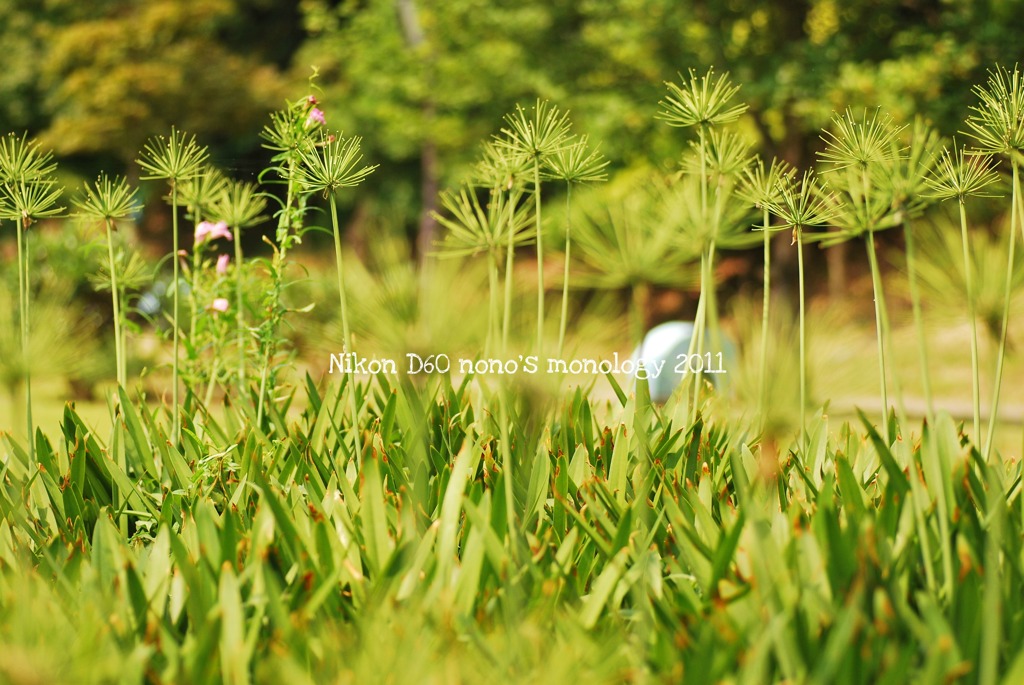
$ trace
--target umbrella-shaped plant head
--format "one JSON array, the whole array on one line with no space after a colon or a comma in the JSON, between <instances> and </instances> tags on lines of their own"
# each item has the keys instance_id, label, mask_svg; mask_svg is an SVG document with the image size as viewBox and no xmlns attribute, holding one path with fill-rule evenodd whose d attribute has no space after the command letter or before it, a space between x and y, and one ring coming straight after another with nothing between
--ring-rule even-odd
<instances>
[{"instance_id":1,"label":"umbrella-shaped plant head","mask_svg":"<svg viewBox=\"0 0 1024 685\"><path fill-rule=\"evenodd\" d=\"M210 216L213 205L219 200L228 181L227 177L218 168L205 164L198 174L181 182L178 188L178 200L181 206L186 207L192 219L193 223L197 225Z\"/></svg>"},{"instance_id":2,"label":"umbrella-shaped plant head","mask_svg":"<svg viewBox=\"0 0 1024 685\"><path fill-rule=\"evenodd\" d=\"M975 86L973 91L979 100L978 104L971 106L969 115L965 123L967 128L966 134L975 140L978 151L987 154L1004 156L1019 164L1024 146L1024 76L1016 66L1012 72L1002 66L991 69L985 86Z\"/></svg>"},{"instance_id":3,"label":"umbrella-shaped plant head","mask_svg":"<svg viewBox=\"0 0 1024 685\"><path fill-rule=\"evenodd\" d=\"M115 352L118 385L122 387L126 386L126 351L124 346L123 325L122 290L118 283L118 266L116 262L113 237L117 221L123 220L137 213L141 207L137 197L137 190L133 188L122 178L111 178L105 174L101 174L94 183L85 185L80 197L73 200L81 216L90 221L103 223L106 233L113 316L115 329Z\"/></svg>"},{"instance_id":4,"label":"umbrella-shaped plant head","mask_svg":"<svg viewBox=\"0 0 1024 685\"><path fill-rule=\"evenodd\" d=\"M657 117L672 126L679 127L697 127L706 128L731 123L738 119L748 109L745 104L731 104L731 100L741 88L730 81L728 72L716 77L713 68L709 68L704 76L698 77L694 70L690 68L688 78L679 75L682 84L665 82L670 94L660 103L662 108Z\"/></svg>"},{"instance_id":5,"label":"umbrella-shaped plant head","mask_svg":"<svg viewBox=\"0 0 1024 685\"><path fill-rule=\"evenodd\" d=\"M180 430L179 401L179 256L180 247L177 210L179 185L200 175L208 155L207 149L196 142L195 138L172 127L169 137L161 135L150 139L145 145L137 161L143 172L140 178L144 180L163 180L169 182L172 216L172 258L173 270L172 293L172 324L173 346L172 379L172 442L177 442Z\"/></svg>"}]
</instances>

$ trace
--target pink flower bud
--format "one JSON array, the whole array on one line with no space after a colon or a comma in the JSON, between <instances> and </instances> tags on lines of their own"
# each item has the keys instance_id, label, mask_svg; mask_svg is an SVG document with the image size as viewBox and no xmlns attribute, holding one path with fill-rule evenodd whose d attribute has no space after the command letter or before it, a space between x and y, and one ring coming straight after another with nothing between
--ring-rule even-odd
<instances>
[{"instance_id":1,"label":"pink flower bud","mask_svg":"<svg viewBox=\"0 0 1024 685\"><path fill-rule=\"evenodd\" d=\"M315 107L310 110L305 123L307 127L309 127L315 124L324 125L326 124L324 113L318 108Z\"/></svg>"},{"instance_id":2,"label":"pink flower bud","mask_svg":"<svg viewBox=\"0 0 1024 685\"><path fill-rule=\"evenodd\" d=\"M225 298L217 298L212 301L211 308L217 312L221 312L222 313L227 311L229 306L229 301Z\"/></svg>"},{"instance_id":3,"label":"pink flower bud","mask_svg":"<svg viewBox=\"0 0 1024 685\"><path fill-rule=\"evenodd\" d=\"M228 240L232 240L232 235L226 223L222 221L214 223L207 221L203 221L196 226L195 233L195 244L200 244L204 242L218 238L224 238Z\"/></svg>"},{"instance_id":4,"label":"pink flower bud","mask_svg":"<svg viewBox=\"0 0 1024 685\"><path fill-rule=\"evenodd\" d=\"M218 258L216 265L216 272L219 274L225 274L230 260L229 254L221 254Z\"/></svg>"},{"instance_id":5,"label":"pink flower bud","mask_svg":"<svg viewBox=\"0 0 1024 685\"><path fill-rule=\"evenodd\" d=\"M313 95L309 95L307 98L307 105L311 107L315 107L319 102L317 98Z\"/></svg>"}]
</instances>

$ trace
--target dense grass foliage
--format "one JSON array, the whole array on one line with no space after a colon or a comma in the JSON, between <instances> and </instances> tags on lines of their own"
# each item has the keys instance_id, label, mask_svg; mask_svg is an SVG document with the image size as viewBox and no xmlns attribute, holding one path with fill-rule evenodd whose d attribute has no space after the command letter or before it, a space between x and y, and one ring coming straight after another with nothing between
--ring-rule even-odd
<instances>
[{"instance_id":1,"label":"dense grass foliage","mask_svg":"<svg viewBox=\"0 0 1024 685\"><path fill-rule=\"evenodd\" d=\"M262 426L234 408L218 421L189 395L179 446L168 441L168 421L121 393L119 417L108 435L89 428L68 406L57 442L38 438L34 469L23 445L4 439L13 456L0 470L0 677L9 682L365 682L477 682L484 676L503 682L635 681L876 683L919 681L1018 682L1024 670L1024 608L1019 590L1024 576L1020 464L985 463L947 416L918 436L903 434L893 418L889 448L870 424L831 430L826 415L816 417L804 453L795 444L777 456L735 428L701 417L689 426L687 406L651 406L644 385L615 403L589 401L583 389L560 397L510 392L483 379L436 377L419 387L382 376L365 383L306 388L308 403L295 422L274 410ZM349 397L358 405L359 455L352 450Z\"/></svg>"},{"instance_id":2,"label":"dense grass foliage","mask_svg":"<svg viewBox=\"0 0 1024 685\"><path fill-rule=\"evenodd\" d=\"M569 187L605 179L605 162L563 110L542 101L516 111L483 150L472 181L442 201L448 238L438 249L450 257L486 257L486 294L471 360L488 367L491 353L540 361L549 349L543 182L567 183L557 349L559 357L584 339L583 328L566 347L570 299L592 320L571 284L573 243L599 284L629 293L630 344L642 340L651 285L678 282L676 272L699 265L700 292L686 359L724 356L715 273L723 252L761 243L768 280L771 231L791 230L798 264L798 339L778 333L765 282L758 356L757 410L737 420L712 409L741 394L689 367L668 403L654 405L643 379L624 390L609 373L606 400L559 371L477 375L432 363L423 371L367 373L345 365L329 384L294 372L301 351L286 333L293 317L323 305L323 297L296 307L286 295L302 265L288 257L315 226L314 202L328 206L339 308L327 310L343 358L377 353L358 319L373 318L399 355L411 350L444 360L443 329L472 329L470 307L447 291L436 299L449 311L434 319L436 290L473 288L437 277L434 264L381 277L386 298L358 297L362 265L345 256L337 202L378 168L363 161L360 138L330 131L314 94L285 105L260 134L274 162L254 182L232 180L206 164L207 150L182 131L150 139L139 159L142 180L158 180L171 206L173 249L160 295L134 296L148 279L115 229L136 211L134 188L105 176L71 200L91 223L103 225L106 271L98 283L110 292L117 382L107 396L110 420L90 426L68 405L57 432L32 420L32 371L45 352L33 345L33 303L47 301L37 273L35 226L65 215L52 155L26 136L0 136L0 221L15 228L20 352L5 381L12 397L23 391L26 443L0 434L0 679L14 683L539 682L929 683L962 680L988 685L1024 682L1024 507L1020 501L1022 464L993 449L1016 277L1016 229L1023 228L1018 163L1024 150L1024 75L996 67L966 121L974 147L947 146L922 123L902 127L880 112L834 115L817 172L764 163L737 129L746 108L727 74L689 72L660 105L659 119L693 132L676 174L651 174L617 211L588 211L573 231ZM871 271L881 410L875 420L834 428L809 398L804 242L831 245L863 238ZM929 282L930 255L913 249L914 223L938 199L957 202L971 357L972 431L958 425L932 401L918 279ZM998 338L987 432L982 432L978 309L967 202L1002 184L1010 181L1005 277L985 315ZM893 346L875 234L901 226L927 409L923 423L909 420ZM783 428L768 385L792 382L769 358L771 334L799 349L799 433ZM163 403L147 397L130 352L141 317L164 334ZM517 255L531 242L537 314L514 323ZM241 236L276 218L271 257L245 260ZM192 227L191 253L181 249L179 219Z\"/></svg>"}]
</instances>

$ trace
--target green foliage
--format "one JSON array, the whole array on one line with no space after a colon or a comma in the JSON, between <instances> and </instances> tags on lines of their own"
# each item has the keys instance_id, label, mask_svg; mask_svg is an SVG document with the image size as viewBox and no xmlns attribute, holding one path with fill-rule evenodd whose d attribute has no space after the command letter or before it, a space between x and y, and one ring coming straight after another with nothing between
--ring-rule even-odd
<instances>
[{"instance_id":1,"label":"green foliage","mask_svg":"<svg viewBox=\"0 0 1024 685\"><path fill-rule=\"evenodd\" d=\"M594 419L600 407L575 392L552 406L541 432L517 430L514 520L506 519L505 480L512 474L495 454L493 402L510 401L514 417L527 409L510 398L484 398L441 377L422 390L382 378L341 388L307 387L306 407L287 436L272 439L244 421L238 434L197 405L202 421L183 425L183 454L167 446L164 424L121 391L122 416L104 441L68 408L57 442L39 441L39 473L31 478L23 447L6 438L8 460L0 493L1 672L42 675L55 669L89 683L115 671L128 681L245 682L283 673L297 683L370 675L416 667L416 677L470 678L485 666L501 682L534 678L533 635L546 635L545 674L584 670L594 682L619 682L626 667L657 677L736 678L742 682L818 677L840 684L1007 673L1018 667L1020 499L1011 495L1021 464L985 464L944 416L913 446L887 448L869 423L862 434L845 425L832 435L825 417L813 422L807 446L779 460L753 454L735 425L674 422L675 407L654 408L640 395L626 401L613 422ZM360 464L343 449L348 393L367 409L359 421L374 451ZM112 443L125 446L123 467L104 456ZM56 584L42 580L33 565L60 579ZM516 549L516 539L529 540L530 551Z\"/></svg>"},{"instance_id":2,"label":"green foliage","mask_svg":"<svg viewBox=\"0 0 1024 685\"><path fill-rule=\"evenodd\" d=\"M233 45L224 39L249 3L242 0L162 0L140 4L126 0L107 0L84 9L61 2L69 7L44 13L47 31L46 52L40 66L47 119L43 140L61 154L105 154L127 163L153 131L165 130L173 124L207 137L216 137L253 129L278 98L281 82L276 69L263 60L253 41Z\"/></svg>"}]
</instances>

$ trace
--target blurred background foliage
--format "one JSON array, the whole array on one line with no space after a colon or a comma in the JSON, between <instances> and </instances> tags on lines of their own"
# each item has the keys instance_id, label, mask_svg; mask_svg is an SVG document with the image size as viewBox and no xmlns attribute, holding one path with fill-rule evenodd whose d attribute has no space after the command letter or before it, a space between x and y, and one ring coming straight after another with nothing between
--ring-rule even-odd
<instances>
[{"instance_id":1,"label":"blurred background foliage","mask_svg":"<svg viewBox=\"0 0 1024 685\"><path fill-rule=\"evenodd\" d=\"M619 253L622 263L595 275L585 268L589 248L601 250L602 236L629 224L645 224L630 231L659 236L669 229L651 207L615 222L640 179L663 177L677 169L686 134L654 119L665 85L689 69L729 71L749 109L738 129L768 159L776 155L800 167L811 167L833 111L879 106L903 124L919 112L947 136L955 135L975 98L971 90L994 64L1013 65L1021 56L1016 27L1024 0L797 0L708 2L696 0L125 0L0 0L0 131L27 132L56 153L69 192L102 169L138 180L136 160L143 141L176 125L210 146L212 160L231 176L252 181L270 161L257 136L271 111L310 92L310 75L331 129L362 136L365 159L381 166L356 193L342 197L349 245L370 269L360 284L383 293L363 315L375 320L385 300L405 319L405 334L425 347L438 341L420 322L435 316L424 308L423 279L412 263L381 258L382 235L399 239L384 251L421 258L434 251L441 236L434 218L439 193L466 180L484 142L499 131L505 113L542 97L571 112L574 131L588 135L610 161L610 182L579 194L580 270L574 275L584 306L613 295L644 302L646 324L692 315L695 269L680 252L678 265L646 250L650 240ZM153 262L170 249L169 209L154 184L142 184L145 211L128 235ZM724 299L760 288L761 266L754 252L724 258L717 274ZM847 294L859 287L847 278L843 249L810 260L811 293ZM72 282L64 288L85 320L100 311L83 269L67 256L68 264L55 270ZM546 226L556 247L562 242L564 183L551 183L544 193L552 208ZM994 239L977 243L998 248L1000 214L990 208L976 214ZM309 236L301 261L318 274L322 236ZM271 235L271 222L246 236L246 254L267 254L261 238ZM940 300L950 270L936 272L926 285ZM774 269L793 269L793 250L780 250ZM0 253L12 254L13 235L0 230ZM792 279L775 278L776 288L785 291ZM309 325L330 327L316 312ZM901 238L892 232L884 238L896 247ZM2 271L13 273L12 261L5 257Z\"/></svg>"},{"instance_id":2,"label":"blurred background foliage","mask_svg":"<svg viewBox=\"0 0 1024 685\"><path fill-rule=\"evenodd\" d=\"M778 155L795 164L808 163L832 112L850 106L880 106L902 122L921 111L946 135L956 133L972 99L970 89L995 62L1011 65L1021 56L1013 27L1024 3L1018 0L804 0L702 2L690 0L215 0L38 0L0 0L0 63L0 131L30 131L86 178L103 168L128 170L143 140L176 124L211 146L215 159L240 175L250 175L264 165L257 134L270 110L304 90L311 66L318 66L329 126L364 136L367 157L382 165L361 197L366 210L383 204L398 212L408 233L431 228L438 190L463 178L480 142L488 138L515 104L545 97L571 110L577 128L599 141L615 170L649 162L670 168L681 146L676 134L652 118L666 82L687 68L730 70L751 110L744 122L767 156Z\"/></svg>"}]
</instances>

